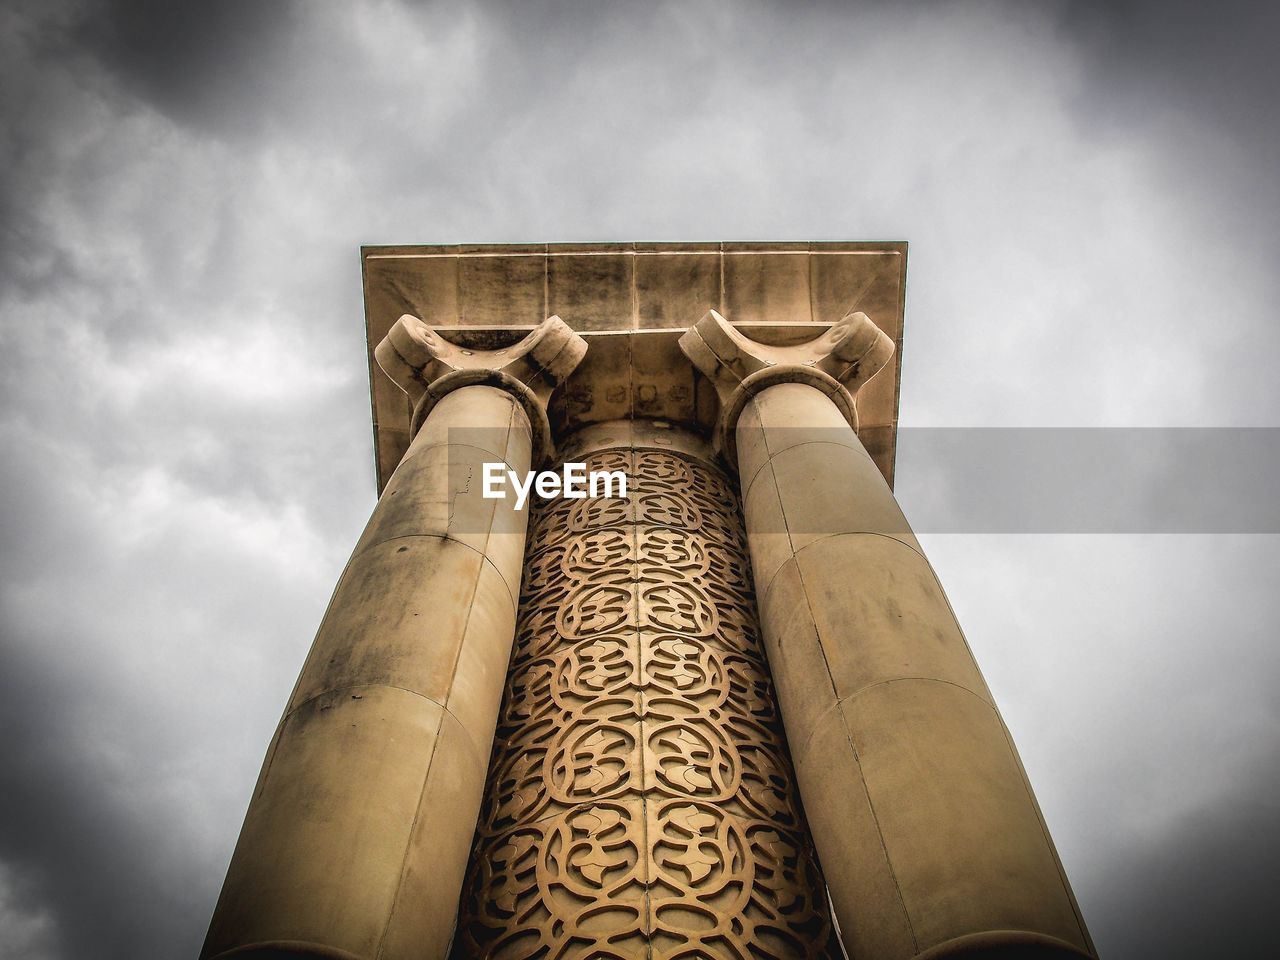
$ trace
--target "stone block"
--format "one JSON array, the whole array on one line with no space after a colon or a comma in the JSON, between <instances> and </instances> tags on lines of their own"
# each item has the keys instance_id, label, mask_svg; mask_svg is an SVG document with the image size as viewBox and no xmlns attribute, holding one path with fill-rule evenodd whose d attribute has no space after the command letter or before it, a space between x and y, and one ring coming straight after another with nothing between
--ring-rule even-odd
<instances>
[{"instance_id":1,"label":"stone block","mask_svg":"<svg viewBox=\"0 0 1280 960\"><path fill-rule=\"evenodd\" d=\"M817 540L844 533L868 533L896 539L918 550L919 546L902 512L870 457L859 447L824 440L791 446L771 458L770 464L787 530L796 551ZM852 432L845 430L849 439L856 445Z\"/></svg>"},{"instance_id":2,"label":"stone block","mask_svg":"<svg viewBox=\"0 0 1280 960\"><path fill-rule=\"evenodd\" d=\"M342 951L357 957L377 956L400 884L401 871L443 718L443 707L407 691L381 686L339 690L312 700L285 720L248 813L204 951L208 957L239 947L283 942L314 946L321 955Z\"/></svg>"},{"instance_id":3,"label":"stone block","mask_svg":"<svg viewBox=\"0 0 1280 960\"><path fill-rule=\"evenodd\" d=\"M821 717L828 715L838 700L809 606L809 599L797 565L793 559L782 567L766 593L760 593L764 644L789 744L794 755L815 735Z\"/></svg>"},{"instance_id":4,"label":"stone block","mask_svg":"<svg viewBox=\"0 0 1280 960\"><path fill-rule=\"evenodd\" d=\"M767 463L756 475L743 501L744 514L753 570L753 577L758 596L762 598L766 595L777 572L794 554L791 538L788 533L771 467Z\"/></svg>"},{"instance_id":5,"label":"stone block","mask_svg":"<svg viewBox=\"0 0 1280 960\"><path fill-rule=\"evenodd\" d=\"M928 678L954 684L989 702L991 698L931 567L920 553L899 541L883 536L844 534L821 539L798 551L797 562L811 601L811 612L838 696L843 700L879 683L906 678Z\"/></svg>"},{"instance_id":6,"label":"stone block","mask_svg":"<svg viewBox=\"0 0 1280 960\"><path fill-rule=\"evenodd\" d=\"M448 698L455 667L466 634L471 605L484 560L473 548L436 537L408 537L383 542L355 556L344 573L320 628L290 704L291 710L324 692L357 684L389 684L444 704Z\"/></svg>"},{"instance_id":7,"label":"stone block","mask_svg":"<svg viewBox=\"0 0 1280 960\"><path fill-rule=\"evenodd\" d=\"M537 325L550 315L546 308L546 257L539 247L530 251L518 250L504 256L489 252L462 257L459 262L459 294L458 323L462 325L523 326Z\"/></svg>"},{"instance_id":8,"label":"stone block","mask_svg":"<svg viewBox=\"0 0 1280 960\"><path fill-rule=\"evenodd\" d=\"M637 254L635 261L635 280L639 328L687 328L710 309L721 310L721 261L718 246L713 244L710 250L666 253Z\"/></svg>"},{"instance_id":9,"label":"stone block","mask_svg":"<svg viewBox=\"0 0 1280 960\"><path fill-rule=\"evenodd\" d=\"M476 823L475 813L480 806L489 751L489 740L477 745L451 714L445 713L415 818L395 904L378 957L388 960L414 960L425 957L446 957L458 913L457 892L463 884Z\"/></svg>"},{"instance_id":10,"label":"stone block","mask_svg":"<svg viewBox=\"0 0 1280 960\"><path fill-rule=\"evenodd\" d=\"M578 330L622 330L635 328L632 286L635 257L628 252L619 250L577 254L555 253L548 258L548 313L559 315Z\"/></svg>"},{"instance_id":11,"label":"stone block","mask_svg":"<svg viewBox=\"0 0 1280 960\"><path fill-rule=\"evenodd\" d=\"M1087 941L1067 887L1005 730L991 704L954 684L928 680L905 680L873 686L842 706L888 854L921 950L978 931L1025 930L1046 934L1087 950Z\"/></svg>"},{"instance_id":12,"label":"stone block","mask_svg":"<svg viewBox=\"0 0 1280 960\"><path fill-rule=\"evenodd\" d=\"M725 243L723 256L724 288L723 294L724 316L733 323L784 322L810 322L812 318L810 300L809 259L805 244L798 244L795 251L763 250L753 245Z\"/></svg>"},{"instance_id":13,"label":"stone block","mask_svg":"<svg viewBox=\"0 0 1280 960\"><path fill-rule=\"evenodd\" d=\"M877 326L895 341L901 337L902 327L901 307L905 252L881 249L861 251L813 251L809 259L814 322L834 323L851 312L859 311L867 314Z\"/></svg>"},{"instance_id":14,"label":"stone block","mask_svg":"<svg viewBox=\"0 0 1280 960\"><path fill-rule=\"evenodd\" d=\"M880 836L877 810L872 807L857 758L838 707L824 713L807 744L793 748L797 779L848 956L873 960L907 960L916 954L914 939L893 871Z\"/></svg>"}]
</instances>

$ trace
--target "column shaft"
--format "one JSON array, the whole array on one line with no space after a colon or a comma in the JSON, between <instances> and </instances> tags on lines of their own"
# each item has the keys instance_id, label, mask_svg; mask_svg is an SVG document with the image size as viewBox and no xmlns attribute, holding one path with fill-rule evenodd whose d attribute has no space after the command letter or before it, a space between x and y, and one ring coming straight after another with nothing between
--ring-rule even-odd
<instances>
[{"instance_id":1,"label":"column shaft","mask_svg":"<svg viewBox=\"0 0 1280 960\"><path fill-rule=\"evenodd\" d=\"M1043 957L1091 954L1093 948L1013 745L939 584L879 471L830 397L803 383L783 383L762 389L748 400L736 425L736 442L749 544L762 617L763 634L803 800L847 950L854 960L893 960L918 956L1013 955Z\"/></svg>"},{"instance_id":2,"label":"column shaft","mask_svg":"<svg viewBox=\"0 0 1280 960\"><path fill-rule=\"evenodd\" d=\"M459 958L773 958L827 958L840 955L832 939L825 892L793 786L793 776L763 657L738 504L730 479L711 463L701 441L682 442L678 430L649 429L651 448L637 438L648 429L641 421L599 427L596 444L575 452L591 469L623 471L629 478L628 499L558 499L539 506L533 517L517 637L455 954Z\"/></svg>"},{"instance_id":3,"label":"column shaft","mask_svg":"<svg viewBox=\"0 0 1280 960\"><path fill-rule=\"evenodd\" d=\"M481 498L482 463L503 461L521 473L530 467L531 427L522 405L501 388L477 385L460 387L436 403L385 491L340 581L265 761L208 935L203 956L270 957L432 958L444 956L453 928L512 642L522 569L526 515L515 511L513 500Z\"/></svg>"}]
</instances>

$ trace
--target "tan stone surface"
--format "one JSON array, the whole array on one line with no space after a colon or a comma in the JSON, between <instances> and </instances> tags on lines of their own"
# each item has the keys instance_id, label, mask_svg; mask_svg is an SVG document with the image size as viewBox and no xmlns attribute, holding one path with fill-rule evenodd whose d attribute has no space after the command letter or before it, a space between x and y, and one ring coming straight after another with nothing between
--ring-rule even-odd
<instances>
[{"instance_id":1,"label":"tan stone surface","mask_svg":"<svg viewBox=\"0 0 1280 960\"><path fill-rule=\"evenodd\" d=\"M511 499L482 498L482 464L502 460L520 473L529 470L534 447L530 416L546 419L543 407L553 388L581 357L582 340L562 325L547 321L517 344L488 353L457 347L409 316L378 349L385 363L425 414L425 421L384 493L340 581L263 768L202 955L208 957L265 944L277 944L283 955L339 955L386 960L444 956L451 935L514 633L527 521Z\"/></svg>"},{"instance_id":2,"label":"tan stone surface","mask_svg":"<svg viewBox=\"0 0 1280 960\"><path fill-rule=\"evenodd\" d=\"M677 428L667 421L653 420L615 420L589 425L560 442L560 453L564 460L582 462L591 452L617 447L647 449L661 449L703 460L713 461L715 455L708 441L697 434Z\"/></svg>"},{"instance_id":3,"label":"tan stone surface","mask_svg":"<svg viewBox=\"0 0 1280 960\"><path fill-rule=\"evenodd\" d=\"M612 252L586 251L578 255L565 249L558 256L546 256L547 312L580 318L581 330L614 330L635 328L637 300L634 291L634 271L635 257Z\"/></svg>"},{"instance_id":4,"label":"tan stone surface","mask_svg":"<svg viewBox=\"0 0 1280 960\"><path fill-rule=\"evenodd\" d=\"M1017 943L1043 958L1093 948L1020 763L948 603L879 470L848 423L849 398L811 371L824 363L785 361L778 348L754 344L714 316L700 323L681 345L718 389L745 488L744 507L765 643L803 800L846 947L854 960L892 960L954 949L961 955ZM841 382L867 383L865 371ZM766 377L766 385L751 390L752 377Z\"/></svg>"},{"instance_id":5,"label":"tan stone surface","mask_svg":"<svg viewBox=\"0 0 1280 960\"><path fill-rule=\"evenodd\" d=\"M817 337L793 344L768 343L753 339L746 328L740 328L713 310L706 313L680 340L681 349L708 379L716 385L726 406L732 394L755 379L758 374L788 372L786 379L795 380L794 374L816 371L837 382L851 395L886 365L895 353L895 344L863 313L851 313L827 328Z\"/></svg>"},{"instance_id":6,"label":"tan stone surface","mask_svg":"<svg viewBox=\"0 0 1280 960\"><path fill-rule=\"evenodd\" d=\"M905 243L648 243L380 246L364 247L362 255L378 485L380 492L408 446L410 406L378 368L372 352L401 314L412 314L434 328L531 327L555 312L571 327L583 334L632 331L683 331L713 308L733 322L829 327L851 312L867 312L898 346L894 366L863 393L860 413L864 443L891 483L895 439L906 253ZM562 391L567 413L557 425L563 436L587 423L634 416L668 419L685 426L706 425L714 415L714 395L688 398L671 394L672 388L687 388L688 368L673 342L659 350L669 372L685 375L679 384L663 377L630 379L631 343L593 346L587 362L612 349L613 378L594 366L579 370ZM591 397L571 400L578 385L590 390Z\"/></svg>"},{"instance_id":7,"label":"tan stone surface","mask_svg":"<svg viewBox=\"0 0 1280 960\"><path fill-rule=\"evenodd\" d=\"M810 260L806 243L788 245L738 244L725 243L723 257L724 289L722 299L723 313L737 322L811 321Z\"/></svg>"},{"instance_id":8,"label":"tan stone surface","mask_svg":"<svg viewBox=\"0 0 1280 960\"><path fill-rule=\"evenodd\" d=\"M815 719L809 739L797 744L790 733L791 722L783 714L795 758L797 778L840 929L843 945L851 960L889 960L916 956L917 946L877 816L869 798L860 766L839 707L831 706Z\"/></svg>"},{"instance_id":9,"label":"tan stone surface","mask_svg":"<svg viewBox=\"0 0 1280 960\"><path fill-rule=\"evenodd\" d=\"M479 449L492 461L502 460L509 463L527 458L531 455L528 445L529 438L527 430L519 428L520 420L514 409L518 406L508 392L498 387L478 386L462 396L447 395L440 400L437 409L441 416L430 419L424 424L417 438L416 449L423 449L451 443L468 445Z\"/></svg>"},{"instance_id":10,"label":"tan stone surface","mask_svg":"<svg viewBox=\"0 0 1280 960\"><path fill-rule=\"evenodd\" d=\"M768 464L770 457L805 443L840 442L852 450L856 448L856 438L850 437L846 422L838 410L819 393L798 384L779 384L767 397L761 396L743 409L736 426L740 482L744 491L750 492L759 470ZM773 428L767 442L763 428L767 425Z\"/></svg>"},{"instance_id":11,"label":"tan stone surface","mask_svg":"<svg viewBox=\"0 0 1280 960\"><path fill-rule=\"evenodd\" d=\"M555 315L537 325L510 338L511 331L487 331L486 344L456 343L418 318L407 314L398 318L372 353L379 367L404 392L412 405L408 436L413 437L435 406L461 387L479 385L498 387L520 403L531 431L533 465L540 467L554 452L547 406L552 393L578 366L587 350L585 341Z\"/></svg>"},{"instance_id":12,"label":"tan stone surface","mask_svg":"<svg viewBox=\"0 0 1280 960\"><path fill-rule=\"evenodd\" d=\"M713 435L716 447L730 464L743 469L736 448L740 415L753 399L768 388L782 385L794 392L799 384L812 388L777 402L789 407L799 403L812 407L814 402L802 400L808 394L824 394L844 422L857 431L861 423L856 398L859 388L889 364L897 350L893 341L862 312L848 314L814 338L793 343L753 338L754 328L735 326L715 311L708 311L679 341L680 348L715 391L720 404ZM818 437L830 427L844 435L837 424L828 423L829 417L810 423L804 416L788 415L788 429L775 432L775 439L790 444L809 442L811 433ZM748 457L748 481L759 454L757 450ZM768 330L775 325L765 325L759 329ZM749 443L760 438L744 437Z\"/></svg>"},{"instance_id":13,"label":"tan stone surface","mask_svg":"<svg viewBox=\"0 0 1280 960\"><path fill-rule=\"evenodd\" d=\"M471 869L470 913L456 955L499 940L516 952L526 929L560 955L621 956L825 955L829 926L795 784L804 803L845 947L853 960L975 956L1016 947L1042 958L1086 955L1093 949L1017 755L938 582L891 494L902 327L905 244L711 243L376 247L363 252L376 447L381 499L339 584L266 759L202 956L314 955L385 960L443 956L452 938L463 874ZM566 458L626 462L647 484L631 501L563 501L550 509L525 562L525 513L480 495L483 464L500 460L521 472L551 452L553 431ZM739 471L750 561L745 558L729 483L711 466L720 448ZM467 851L484 802L476 853ZM508 678L513 633L521 638Z\"/></svg>"},{"instance_id":14,"label":"tan stone surface","mask_svg":"<svg viewBox=\"0 0 1280 960\"><path fill-rule=\"evenodd\" d=\"M355 557L372 545L398 537L444 537L484 554L506 583L512 596L518 596L523 553L525 514L515 512L510 501L483 498L483 464L501 462L522 473L531 461L530 434L522 407L500 388L476 385L444 397L393 476L355 549Z\"/></svg>"},{"instance_id":15,"label":"tan stone surface","mask_svg":"<svg viewBox=\"0 0 1280 960\"><path fill-rule=\"evenodd\" d=\"M400 871L444 714L440 704L386 684L342 689L309 701L287 716L264 764L206 941L205 957L254 944L293 941L343 950L360 957L375 957L400 883Z\"/></svg>"},{"instance_id":16,"label":"tan stone surface","mask_svg":"<svg viewBox=\"0 0 1280 960\"><path fill-rule=\"evenodd\" d=\"M869 688L841 706L915 936L922 949L963 934L996 930L1024 930L1044 934L1087 948L1087 939L1044 829L1001 723L991 704L954 685L939 680L907 679Z\"/></svg>"},{"instance_id":17,"label":"tan stone surface","mask_svg":"<svg viewBox=\"0 0 1280 960\"><path fill-rule=\"evenodd\" d=\"M586 357L551 403L548 414L556 436L568 436L592 424L622 419L659 419L703 433L715 425L719 409L716 393L688 362L679 345L684 329L646 329L585 332L583 336L590 346ZM740 328L748 335L783 342L812 339L826 332L826 325L798 324L747 325ZM491 334L453 327L448 334L462 341L479 340Z\"/></svg>"},{"instance_id":18,"label":"tan stone surface","mask_svg":"<svg viewBox=\"0 0 1280 960\"><path fill-rule=\"evenodd\" d=\"M889 537L844 532L799 549L795 557L807 594L823 598L810 609L824 657L839 699L844 700L879 683L906 678L925 677L957 686L990 703L991 697L933 571L921 553ZM856 569L857 580L848 580L844 575Z\"/></svg>"},{"instance_id":19,"label":"tan stone surface","mask_svg":"<svg viewBox=\"0 0 1280 960\"><path fill-rule=\"evenodd\" d=\"M536 324L553 312L547 309L545 257L513 246L504 253L490 255L485 251L462 251L457 260L457 323L471 325L505 325ZM435 312L430 322L432 326L450 325L449 317L441 312ZM434 286L426 294L427 303L434 300L436 293Z\"/></svg>"},{"instance_id":20,"label":"tan stone surface","mask_svg":"<svg viewBox=\"0 0 1280 960\"><path fill-rule=\"evenodd\" d=\"M290 709L323 692L355 684L382 683L405 689L444 704L448 694L452 672L470 616L470 601L486 563L482 554L459 542L429 535L384 541L355 555L344 573L311 650L290 703Z\"/></svg>"},{"instance_id":21,"label":"tan stone surface","mask_svg":"<svg viewBox=\"0 0 1280 960\"><path fill-rule=\"evenodd\" d=\"M563 444L592 469L624 469L633 480L628 499L553 500L540 505L533 518L521 615L455 956L592 958L826 958L835 956L825 895L801 812L794 802L793 777L763 659L737 504L730 480L707 459L710 449L701 439L657 422L629 421L595 425Z\"/></svg>"},{"instance_id":22,"label":"tan stone surface","mask_svg":"<svg viewBox=\"0 0 1280 960\"><path fill-rule=\"evenodd\" d=\"M756 592L762 615L762 635L772 674L786 679L774 688L786 725L789 745L798 759L810 741L821 717L830 713L837 700L833 676L824 656L821 638L813 618L806 610L809 601L795 559L790 558L777 572L768 588L760 586ZM762 602L766 595L770 597L769 603Z\"/></svg>"},{"instance_id":23,"label":"tan stone surface","mask_svg":"<svg viewBox=\"0 0 1280 960\"><path fill-rule=\"evenodd\" d=\"M755 474L751 487L743 497L744 512L753 519L754 529L751 533L751 559L757 592L761 595L768 589L781 566L792 558L794 551L783 511L778 488L772 477L772 467L766 462Z\"/></svg>"},{"instance_id":24,"label":"tan stone surface","mask_svg":"<svg viewBox=\"0 0 1280 960\"><path fill-rule=\"evenodd\" d=\"M457 918L459 888L467 867L471 836L460 827L458 811L478 811L482 802L487 756L486 745L476 744L461 724L446 712L432 764L432 775L425 784L407 850L398 894L378 956L389 958L412 958L441 957L454 932ZM495 680L500 689L506 666L505 657ZM498 704L494 699L488 717L495 718Z\"/></svg>"},{"instance_id":25,"label":"tan stone surface","mask_svg":"<svg viewBox=\"0 0 1280 960\"><path fill-rule=\"evenodd\" d=\"M693 318L701 315L711 305L720 305L721 277L721 258L718 244L708 244L704 250L676 252L655 251L647 255L642 250L635 258L636 310L645 327L686 329Z\"/></svg>"}]
</instances>

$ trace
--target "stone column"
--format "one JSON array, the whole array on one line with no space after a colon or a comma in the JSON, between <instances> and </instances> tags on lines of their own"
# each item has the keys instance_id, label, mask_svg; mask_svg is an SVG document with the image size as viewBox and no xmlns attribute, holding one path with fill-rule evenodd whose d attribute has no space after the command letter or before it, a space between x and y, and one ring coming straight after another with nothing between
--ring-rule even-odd
<instances>
[{"instance_id":1,"label":"stone column","mask_svg":"<svg viewBox=\"0 0 1280 960\"><path fill-rule=\"evenodd\" d=\"M266 758L206 941L202 957L316 957L382 960L441 958L447 953L479 807L514 631L526 532L526 513L514 511L514 500L482 498L483 463L504 462L521 474L550 454L546 400L585 354L586 343L557 318L549 318L523 341L500 351L472 351L453 346L413 317L402 317L375 352L378 362L414 401L414 440L379 501L336 590Z\"/></svg>"},{"instance_id":2,"label":"stone column","mask_svg":"<svg viewBox=\"0 0 1280 960\"><path fill-rule=\"evenodd\" d=\"M712 311L681 339L681 348L717 388L722 406L719 443L739 474L765 644L805 809L846 948L853 960L986 956L1042 958L1092 956L1093 947L1015 750L943 592L881 474L857 438L854 393L892 357L893 344L863 313L850 314L821 338L799 347L773 348L747 339Z\"/></svg>"},{"instance_id":3,"label":"stone column","mask_svg":"<svg viewBox=\"0 0 1280 960\"><path fill-rule=\"evenodd\" d=\"M549 500L534 509L516 642L454 956L458 957L746 960L837 957L823 884L794 791L793 776L762 651L740 514L732 482L714 463L708 444L667 424L638 420L591 425L566 442L569 459L627 476L627 496Z\"/></svg>"}]
</instances>

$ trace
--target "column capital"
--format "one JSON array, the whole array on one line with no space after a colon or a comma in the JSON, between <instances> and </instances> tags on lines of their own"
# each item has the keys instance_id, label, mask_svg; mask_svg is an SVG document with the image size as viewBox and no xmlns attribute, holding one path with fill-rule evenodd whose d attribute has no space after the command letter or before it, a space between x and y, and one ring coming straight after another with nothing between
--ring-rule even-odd
<instances>
[{"instance_id":1,"label":"column capital","mask_svg":"<svg viewBox=\"0 0 1280 960\"><path fill-rule=\"evenodd\" d=\"M414 407L409 433L414 436L430 412L443 396L466 385L488 385L504 390L516 398L524 408L534 432L535 464L552 449L547 406L553 391L574 371L587 352L587 342L557 316L550 316L517 343L497 350L474 350L457 346L416 316L402 314L375 349L375 359L382 370L406 393Z\"/></svg>"},{"instance_id":2,"label":"column capital","mask_svg":"<svg viewBox=\"0 0 1280 960\"><path fill-rule=\"evenodd\" d=\"M816 339L799 345L773 346L747 338L714 310L710 310L678 341L682 351L715 388L722 406L716 441L732 464L733 436L737 420L750 397L769 386L788 382L806 383L828 394L855 431L858 426L855 399L858 390L890 361L895 350L893 341L862 312L851 312Z\"/></svg>"}]
</instances>

